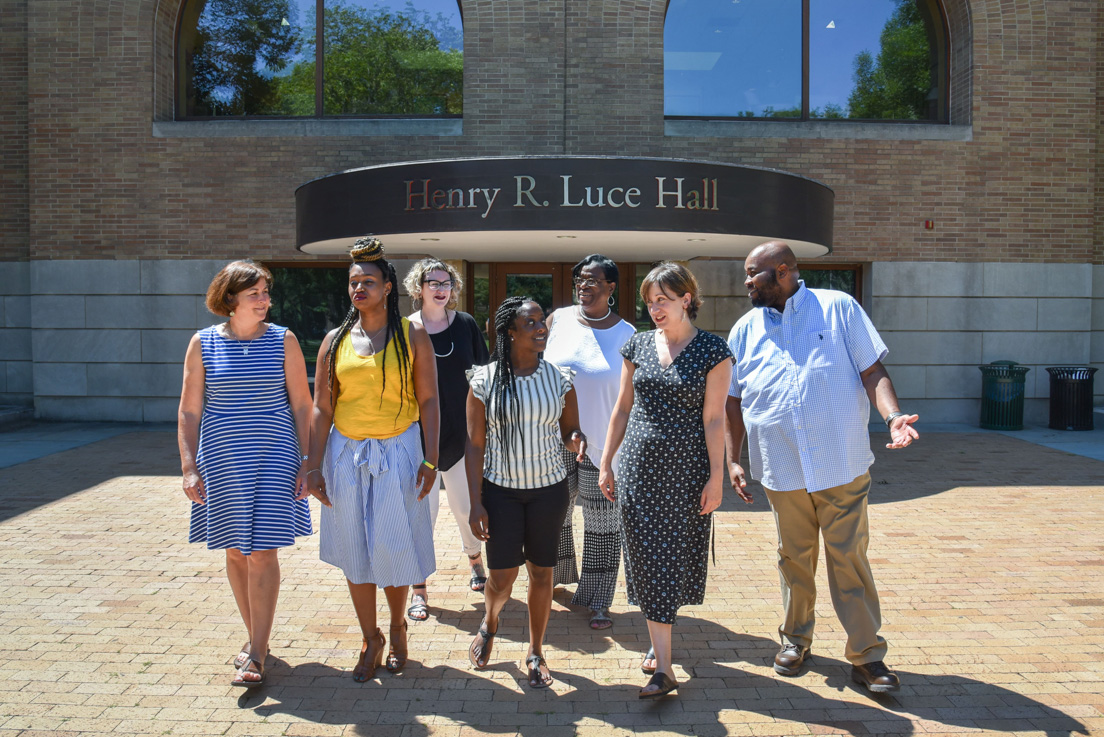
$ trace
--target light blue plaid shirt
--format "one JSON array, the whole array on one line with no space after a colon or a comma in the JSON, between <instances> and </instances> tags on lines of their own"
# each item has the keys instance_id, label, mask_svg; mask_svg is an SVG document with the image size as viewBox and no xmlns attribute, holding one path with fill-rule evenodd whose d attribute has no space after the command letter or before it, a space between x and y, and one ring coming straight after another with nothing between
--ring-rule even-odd
<instances>
[{"instance_id":1,"label":"light blue plaid shirt","mask_svg":"<svg viewBox=\"0 0 1104 737\"><path fill-rule=\"evenodd\" d=\"M801 280L799 290L788 301L783 312L768 307L755 309L743 316L730 331L728 343L736 359L729 394L741 399L742 418L747 429L752 477L774 492L803 489L813 492L849 483L867 471L873 462L868 429L870 407L860 374L889 353L867 315L853 298L843 292L806 288Z\"/></svg>"}]
</instances>

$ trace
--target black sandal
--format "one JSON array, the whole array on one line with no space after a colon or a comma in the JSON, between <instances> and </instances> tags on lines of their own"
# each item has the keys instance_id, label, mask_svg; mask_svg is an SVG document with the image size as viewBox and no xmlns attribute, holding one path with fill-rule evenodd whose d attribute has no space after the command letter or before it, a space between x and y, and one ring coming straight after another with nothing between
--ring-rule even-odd
<instances>
[{"instance_id":1,"label":"black sandal","mask_svg":"<svg viewBox=\"0 0 1104 737\"><path fill-rule=\"evenodd\" d=\"M525 662L528 672L528 683L529 687L535 689L548 688L554 681L547 667L545 659L539 654L534 653L527 656Z\"/></svg>"},{"instance_id":2,"label":"black sandal","mask_svg":"<svg viewBox=\"0 0 1104 737\"><path fill-rule=\"evenodd\" d=\"M649 650L642 660L641 667L641 671L646 675L654 675L656 671L656 666L646 667L643 663L649 660L656 661L656 656L653 648L650 648Z\"/></svg>"},{"instance_id":3,"label":"black sandal","mask_svg":"<svg viewBox=\"0 0 1104 737\"><path fill-rule=\"evenodd\" d=\"M679 685L676 681L665 673L655 673L651 678L646 686L638 692L639 699L650 699L659 698L668 694L676 690ZM654 691L645 691L649 686L658 686L658 689Z\"/></svg>"},{"instance_id":4,"label":"black sandal","mask_svg":"<svg viewBox=\"0 0 1104 737\"><path fill-rule=\"evenodd\" d=\"M481 560L481 554L478 553L474 556L467 556L472 563L471 568L471 575L469 583L470 589L476 592L480 592L484 591L487 580L484 567ZM476 564L476 560L481 561Z\"/></svg>"},{"instance_id":5,"label":"black sandal","mask_svg":"<svg viewBox=\"0 0 1104 737\"><path fill-rule=\"evenodd\" d=\"M481 623L477 634L469 647L469 660L476 669L481 669L486 667L492 650L493 641L497 631L493 633L486 630L486 620L484 619ZM478 662L481 657L483 659L483 663ZM476 652L477 645L479 649L478 655Z\"/></svg>"},{"instance_id":6,"label":"black sandal","mask_svg":"<svg viewBox=\"0 0 1104 737\"><path fill-rule=\"evenodd\" d=\"M428 620L428 604L426 596L427 591L425 585L411 587L414 592L420 590L425 593L412 593L411 599L411 603L406 612L407 616L411 621L422 622Z\"/></svg>"}]
</instances>

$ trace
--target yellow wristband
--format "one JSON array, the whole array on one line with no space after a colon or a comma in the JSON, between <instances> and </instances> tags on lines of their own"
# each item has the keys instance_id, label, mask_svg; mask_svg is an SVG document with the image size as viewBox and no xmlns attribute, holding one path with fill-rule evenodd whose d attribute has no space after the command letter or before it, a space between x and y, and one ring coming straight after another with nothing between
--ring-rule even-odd
<instances>
[{"instance_id":1,"label":"yellow wristband","mask_svg":"<svg viewBox=\"0 0 1104 737\"><path fill-rule=\"evenodd\" d=\"M438 471L438 467L427 460L423 459L422 464L431 470Z\"/></svg>"}]
</instances>

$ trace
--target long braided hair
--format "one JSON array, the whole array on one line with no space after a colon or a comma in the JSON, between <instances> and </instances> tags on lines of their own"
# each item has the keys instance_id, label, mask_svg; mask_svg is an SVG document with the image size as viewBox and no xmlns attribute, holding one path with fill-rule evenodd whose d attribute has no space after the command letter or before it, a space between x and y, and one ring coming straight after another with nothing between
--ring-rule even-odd
<instances>
[{"instance_id":1,"label":"long braided hair","mask_svg":"<svg viewBox=\"0 0 1104 737\"><path fill-rule=\"evenodd\" d=\"M495 365L493 379L489 387L491 398L490 406L496 425L496 431L506 464L506 474L512 474L512 462L511 458L515 437L520 438L522 454L525 452L525 436L521 429L521 406L515 383L515 376L510 355L510 342L509 329L513 324L519 310L523 304L533 301L529 296L518 296L505 299L495 312L494 325L496 338L493 359ZM509 432L511 423L516 432Z\"/></svg>"},{"instance_id":2,"label":"long braided hair","mask_svg":"<svg viewBox=\"0 0 1104 737\"><path fill-rule=\"evenodd\" d=\"M380 402L382 407L387 378L386 366L387 352L391 336L395 336L399 352L400 400L397 416L401 413L410 375L411 366L410 353L402 327L399 300L398 279L394 266L383 257L383 245L378 238L368 236L356 240L350 254L352 261L350 266L361 263L373 263L392 286L386 298L387 320L381 366L383 366ZM336 355L338 347L359 319L356 307L352 304L329 346L326 356L328 368L328 384L331 394L331 408L336 404L336 395L332 392L336 381Z\"/></svg>"}]
</instances>

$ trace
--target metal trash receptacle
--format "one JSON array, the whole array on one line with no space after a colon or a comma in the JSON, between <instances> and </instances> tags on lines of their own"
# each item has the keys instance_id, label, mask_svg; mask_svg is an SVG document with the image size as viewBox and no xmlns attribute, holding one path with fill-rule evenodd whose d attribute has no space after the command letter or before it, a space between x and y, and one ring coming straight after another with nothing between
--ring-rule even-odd
<instances>
[{"instance_id":1,"label":"metal trash receptacle","mask_svg":"<svg viewBox=\"0 0 1104 737\"><path fill-rule=\"evenodd\" d=\"M979 366L982 376L982 395L979 427L986 429L1001 430L1023 430L1023 422L1025 387L1025 376L1031 370L1012 361L995 361L989 364Z\"/></svg>"},{"instance_id":2,"label":"metal trash receptacle","mask_svg":"<svg viewBox=\"0 0 1104 737\"><path fill-rule=\"evenodd\" d=\"M1050 375L1049 428L1061 430L1094 430L1093 405L1094 375L1097 368L1061 366L1045 368Z\"/></svg>"}]
</instances>

